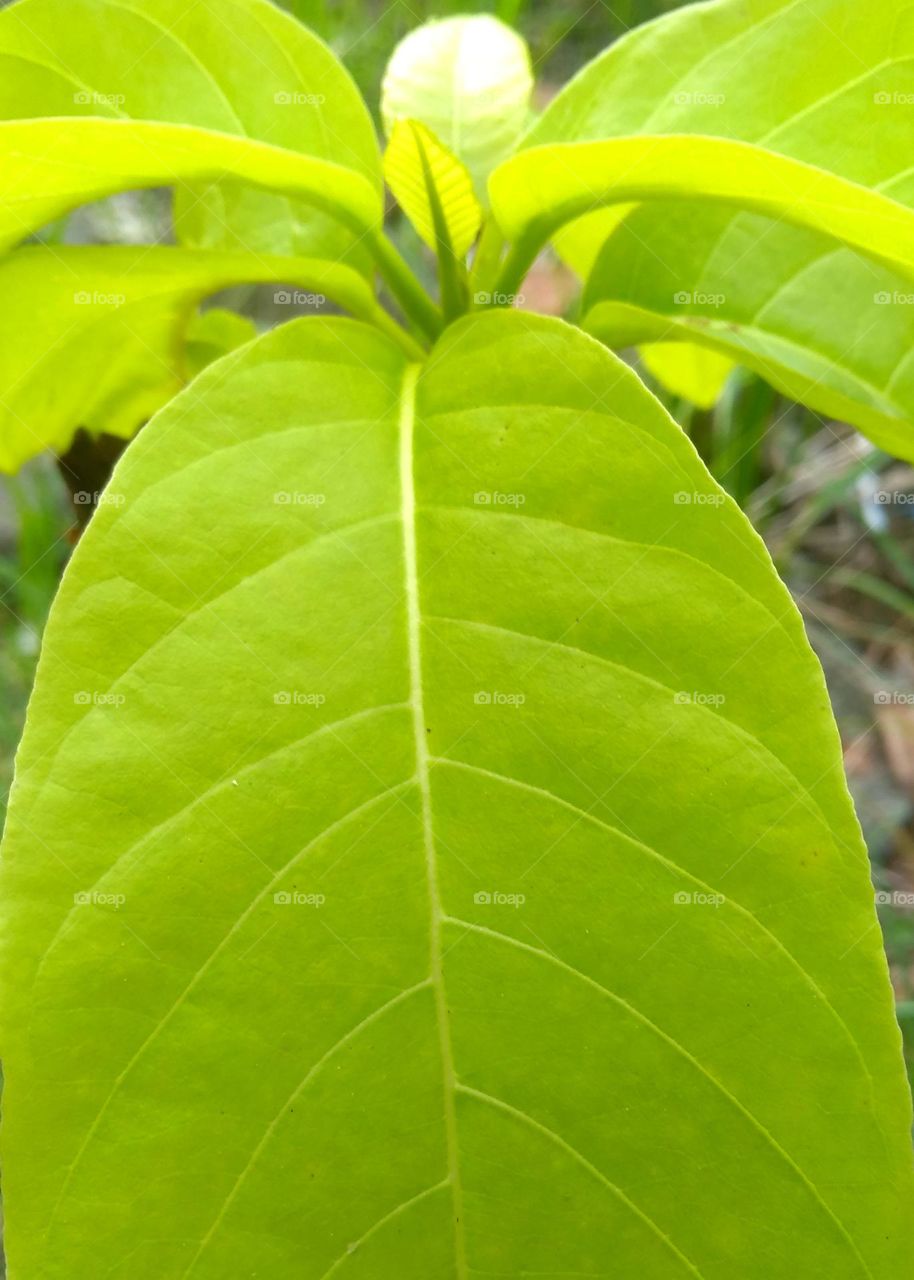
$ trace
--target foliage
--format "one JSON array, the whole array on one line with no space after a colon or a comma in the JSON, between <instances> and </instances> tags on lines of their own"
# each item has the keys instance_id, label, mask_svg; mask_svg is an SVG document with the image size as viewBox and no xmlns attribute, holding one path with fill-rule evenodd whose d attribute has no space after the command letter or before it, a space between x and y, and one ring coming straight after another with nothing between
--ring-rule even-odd
<instances>
[{"instance_id":1,"label":"foliage","mask_svg":"<svg viewBox=\"0 0 914 1280\"><path fill-rule=\"evenodd\" d=\"M17 296L25 279L50 319L8 334L7 369L23 368L27 430L62 449L71 430L158 412L125 452L68 570L48 628L15 783L2 863L6 1193L13 1274L64 1278L85 1265L107 1276L451 1277L566 1273L895 1279L910 1253L910 1104L863 848L820 671L761 541L661 405L608 347L566 322L514 311L534 256L552 236L584 273L584 326L610 341L687 341L689 386L716 375L693 360L709 326L673 321L663 293L689 226L721 257L681 257L687 289L725 277L735 326L756 306L758 255L740 253L740 235L770 230L775 278L794 302L769 312L784 349L773 364L750 333L706 342L813 405L834 404L877 441L911 457L909 419L861 374L868 318L857 306L863 273L835 303L857 354L816 379L797 335L827 310L814 292L846 261L903 281L913 268L903 129L887 127L863 164L877 91L897 94L906 69L901 0L880 0L883 35L844 0L704 4L632 33L570 84L489 178L489 212L475 248L480 152L432 117L441 100L404 92L402 59L384 169L405 213L437 255L441 298L430 299L382 229L381 158L357 92L325 46L262 0L203 1L189 12L176 0L20 0L0 16L0 50L11 73L0 94L0 223L10 250L0 270ZM177 246L69 250L18 243L72 207L116 190L167 184L176 188ZM255 279L302 283L353 313L296 320L248 343L224 315L201 329L195 306L211 289ZM130 303L78 325L68 310L69 281L104 294L121 277ZM616 264L642 232L661 264L627 276ZM863 63L845 92L848 58L817 27L855 38ZM738 498L749 488L726 437L718 442ZM9 466L33 446L8 423ZM826 317L808 349L831 351L834 316ZM376 301L376 272L399 308L399 324ZM142 382L142 347L171 354ZM60 337L46 353L35 333L42 322ZM708 130L708 94L729 105ZM780 93L765 94L762 73L775 65ZM474 119L456 93L447 119Z\"/></svg>"}]
</instances>

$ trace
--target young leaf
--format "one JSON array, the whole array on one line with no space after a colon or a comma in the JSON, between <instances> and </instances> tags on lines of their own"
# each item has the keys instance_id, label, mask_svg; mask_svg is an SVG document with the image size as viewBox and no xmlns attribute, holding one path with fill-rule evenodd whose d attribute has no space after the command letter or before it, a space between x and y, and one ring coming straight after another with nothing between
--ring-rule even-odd
<instances>
[{"instance_id":1,"label":"young leaf","mask_svg":"<svg viewBox=\"0 0 914 1280\"><path fill-rule=\"evenodd\" d=\"M479 230L483 213L474 193L471 176L465 166L420 122L400 119L394 124L384 158L384 173L388 186L424 242L434 251L447 253L459 259L464 258ZM431 196L437 197L447 234L447 244L439 245Z\"/></svg>"},{"instance_id":2,"label":"young leaf","mask_svg":"<svg viewBox=\"0 0 914 1280\"><path fill-rule=\"evenodd\" d=\"M193 308L201 299L231 284L272 280L300 287L342 304L361 317L384 323L370 287L358 273L344 266L306 260L152 247L25 247L0 259L0 470L13 472L27 459L47 448L63 453L78 427L128 437L186 381L194 369L185 366L183 337Z\"/></svg>"},{"instance_id":3,"label":"young leaf","mask_svg":"<svg viewBox=\"0 0 914 1280\"><path fill-rule=\"evenodd\" d=\"M256 1273L275 1280L589 1273L768 1280L775 1276L897 1280L911 1253L910 1105L868 873L820 671L760 540L707 474L681 431L615 356L558 321L491 312L453 325L424 367L408 364L388 339L350 320L309 320L285 326L206 370L130 446L70 567L48 629L17 775L2 860L5 1198L13 1273L215 1280Z\"/></svg>"},{"instance_id":4,"label":"young leaf","mask_svg":"<svg viewBox=\"0 0 914 1280\"><path fill-rule=\"evenodd\" d=\"M587 282L583 326L613 346L653 339L677 339L723 353L756 371L783 392L825 414L855 424L883 448L904 458L914 458L914 374L910 355L914 338L914 282L851 252L838 250L829 239L751 215L734 220L730 211L662 203L630 215L606 243ZM664 256L653 251L661 215L669 220L663 228Z\"/></svg>"},{"instance_id":5,"label":"young leaf","mask_svg":"<svg viewBox=\"0 0 914 1280\"><path fill-rule=\"evenodd\" d=\"M0 117L49 116L98 116L188 124L260 141L351 170L380 192L380 159L371 119L347 72L324 44L268 0L113 0L20 0L0 12ZM181 239L195 246L337 258L344 254L359 261L365 251L352 248L357 237L312 204L230 183L212 183L206 175L202 186L187 180L176 189Z\"/></svg>"},{"instance_id":6,"label":"young leaf","mask_svg":"<svg viewBox=\"0 0 914 1280\"><path fill-rule=\"evenodd\" d=\"M528 122L533 79L528 50L524 40L508 26L486 13L429 22L411 31L396 48L385 72L382 88L381 111L388 136L399 119L414 119L423 123L468 168L479 194L484 195L489 172L512 151Z\"/></svg>"}]
</instances>

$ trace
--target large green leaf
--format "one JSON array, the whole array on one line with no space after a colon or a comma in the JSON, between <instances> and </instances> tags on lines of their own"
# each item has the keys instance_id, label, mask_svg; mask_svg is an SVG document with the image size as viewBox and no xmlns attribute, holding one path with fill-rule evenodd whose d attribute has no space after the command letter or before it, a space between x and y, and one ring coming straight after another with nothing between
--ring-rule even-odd
<instances>
[{"instance_id":1,"label":"large green leaf","mask_svg":"<svg viewBox=\"0 0 914 1280\"><path fill-rule=\"evenodd\" d=\"M249 138L329 162L356 173L380 190L380 162L373 127L361 98L341 64L317 38L267 0L61 0L20 0L0 13L0 117L85 115L189 124ZM353 235L310 205L235 184L195 185L187 175L176 178L182 239L202 247L251 248L265 252L337 257L351 250Z\"/></svg>"},{"instance_id":2,"label":"large green leaf","mask_svg":"<svg viewBox=\"0 0 914 1280\"><path fill-rule=\"evenodd\" d=\"M90 118L76 119L47 118L0 122L0 251L19 242L58 215L82 204L119 191L227 175L260 187L295 194L363 237L381 224L382 207L380 194L360 175L342 166L256 141L191 126Z\"/></svg>"},{"instance_id":3,"label":"large green leaf","mask_svg":"<svg viewBox=\"0 0 914 1280\"><path fill-rule=\"evenodd\" d=\"M746 141L821 167L908 205L914 204L914 178L910 165L910 105L914 98L914 30L906 0L881 0L874 7L849 0L755 0L691 5L634 31L595 60L559 94L525 138L526 145L597 140L631 134L708 134ZM607 341L661 335L690 338L733 353L790 394L827 413L846 417L887 447L910 458L912 416L903 354L910 346L910 324L904 302L874 310L874 297L910 295L910 275L899 282L871 264L852 260L809 232L733 211L677 201L640 211L607 251L599 281L591 281L590 297L628 305L602 307L593 325ZM564 229L561 252L586 263L603 224L592 215L589 222ZM713 314L691 307L669 312L674 294L724 295ZM879 237L859 248L879 248Z\"/></svg>"},{"instance_id":4,"label":"large green leaf","mask_svg":"<svg viewBox=\"0 0 914 1280\"><path fill-rule=\"evenodd\" d=\"M362 318L388 324L363 277L348 267L303 259L143 246L137 247L25 247L0 259L0 471L14 471L28 458L48 447L62 453L78 427L128 437L188 380L183 337L196 304L206 296L232 284L272 280L299 287L319 303L334 300Z\"/></svg>"},{"instance_id":5,"label":"large green leaf","mask_svg":"<svg viewBox=\"0 0 914 1280\"><path fill-rule=\"evenodd\" d=\"M756 370L786 394L826 414L854 423L886 450L914 460L914 283L848 250L837 250L829 239L751 215L734 220L730 211L660 203L632 213L607 241L588 280L584 298L585 327L613 346L667 338L702 343Z\"/></svg>"},{"instance_id":6,"label":"large green leaf","mask_svg":"<svg viewBox=\"0 0 914 1280\"><path fill-rule=\"evenodd\" d=\"M695 199L715 205L743 208L816 231L863 252L914 280L914 210L878 192L816 167L750 144L717 137L639 135L596 142L565 143L535 147L518 153L495 170L488 182L493 211L505 235L516 241L504 269L500 292L514 294L540 248L559 227L605 206L660 199Z\"/></svg>"},{"instance_id":7,"label":"large green leaf","mask_svg":"<svg viewBox=\"0 0 914 1280\"><path fill-rule=\"evenodd\" d=\"M450 328L424 367L409 365L386 338L351 320L291 323L210 367L131 444L68 571L48 629L15 784L2 861L5 1188L11 1267L23 1279L268 1276L273 1280L464 1280L472 1275L627 1275L714 1280L898 1280L911 1251L910 1107L864 850L846 791L824 684L793 605L747 521L708 476L683 434L615 356L557 320L489 312Z\"/></svg>"}]
</instances>

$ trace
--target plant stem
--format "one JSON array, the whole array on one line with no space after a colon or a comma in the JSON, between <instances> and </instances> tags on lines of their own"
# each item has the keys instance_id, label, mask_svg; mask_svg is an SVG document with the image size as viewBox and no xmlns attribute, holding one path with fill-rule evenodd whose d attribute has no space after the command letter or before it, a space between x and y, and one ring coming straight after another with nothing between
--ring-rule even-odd
<instances>
[{"instance_id":1,"label":"plant stem","mask_svg":"<svg viewBox=\"0 0 914 1280\"><path fill-rule=\"evenodd\" d=\"M520 240L513 245L503 263L493 292L506 300L495 305L508 305L519 292L524 279L532 266L541 248L548 238L548 234L543 236L536 224L532 224Z\"/></svg>"},{"instance_id":2,"label":"plant stem","mask_svg":"<svg viewBox=\"0 0 914 1280\"><path fill-rule=\"evenodd\" d=\"M424 361L428 353L405 328L395 320L382 306L378 305L367 319L384 333L398 343L412 361Z\"/></svg>"},{"instance_id":3,"label":"plant stem","mask_svg":"<svg viewBox=\"0 0 914 1280\"><path fill-rule=\"evenodd\" d=\"M492 305L491 297L505 242L504 237L491 212L484 223L471 270L470 289L475 305L483 307ZM474 301L480 295L486 295L486 301Z\"/></svg>"},{"instance_id":4,"label":"plant stem","mask_svg":"<svg viewBox=\"0 0 914 1280\"><path fill-rule=\"evenodd\" d=\"M410 319L431 339L436 338L443 328L443 319L440 311L428 295L397 249L382 232L378 231L371 235L370 245L381 275L405 314Z\"/></svg>"}]
</instances>

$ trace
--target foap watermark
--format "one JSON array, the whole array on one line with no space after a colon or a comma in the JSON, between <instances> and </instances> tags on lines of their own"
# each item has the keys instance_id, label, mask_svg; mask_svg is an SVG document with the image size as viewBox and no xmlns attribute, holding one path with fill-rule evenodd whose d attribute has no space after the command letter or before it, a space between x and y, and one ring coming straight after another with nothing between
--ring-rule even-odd
<instances>
[{"instance_id":1,"label":"foap watermark","mask_svg":"<svg viewBox=\"0 0 914 1280\"><path fill-rule=\"evenodd\" d=\"M473 896L474 904L481 905L509 906L516 909L525 904L526 896L522 893L508 893L500 891L477 891Z\"/></svg>"},{"instance_id":2,"label":"foap watermark","mask_svg":"<svg viewBox=\"0 0 914 1280\"><path fill-rule=\"evenodd\" d=\"M872 495L873 502L882 506L896 505L903 506L914 505L914 493L904 491L882 490L876 490Z\"/></svg>"},{"instance_id":3,"label":"foap watermark","mask_svg":"<svg viewBox=\"0 0 914 1280\"><path fill-rule=\"evenodd\" d=\"M279 706L305 706L320 707L326 703L326 695L322 693L293 690L285 690L273 693L273 703Z\"/></svg>"},{"instance_id":4,"label":"foap watermark","mask_svg":"<svg viewBox=\"0 0 914 1280\"><path fill-rule=\"evenodd\" d=\"M674 102L678 105L719 107L726 102L726 94L719 92L693 91L678 91L674 96Z\"/></svg>"},{"instance_id":5,"label":"foap watermark","mask_svg":"<svg viewBox=\"0 0 914 1280\"><path fill-rule=\"evenodd\" d=\"M124 494L110 491L88 491L80 490L73 493L73 502L78 505L88 505L97 507L104 506L110 506L119 507L125 504L126 498Z\"/></svg>"},{"instance_id":6,"label":"foap watermark","mask_svg":"<svg viewBox=\"0 0 914 1280\"><path fill-rule=\"evenodd\" d=\"M718 693L712 693L697 691L683 691L675 692L673 700L675 705L694 705L716 707L723 706L726 700L725 695Z\"/></svg>"},{"instance_id":7,"label":"foap watermark","mask_svg":"<svg viewBox=\"0 0 914 1280\"><path fill-rule=\"evenodd\" d=\"M527 696L523 693L511 693L494 690L492 691L478 691L473 694L473 703L478 706L511 706L515 707L524 706Z\"/></svg>"},{"instance_id":8,"label":"foap watermark","mask_svg":"<svg viewBox=\"0 0 914 1280\"><path fill-rule=\"evenodd\" d=\"M726 495L722 493L687 491L677 491L673 496L673 503L678 506L698 506L717 507L722 505L726 500Z\"/></svg>"},{"instance_id":9,"label":"foap watermark","mask_svg":"<svg viewBox=\"0 0 914 1280\"><path fill-rule=\"evenodd\" d=\"M909 106L914 105L914 93L898 91L883 91L873 94L873 101L875 105L898 105Z\"/></svg>"},{"instance_id":10,"label":"foap watermark","mask_svg":"<svg viewBox=\"0 0 914 1280\"><path fill-rule=\"evenodd\" d=\"M98 906L112 906L117 910L126 903L126 895L119 893L106 893L95 890L74 892L73 901L75 906L83 906L87 905Z\"/></svg>"},{"instance_id":11,"label":"foap watermark","mask_svg":"<svg viewBox=\"0 0 914 1280\"><path fill-rule=\"evenodd\" d=\"M287 905L317 907L322 907L326 901L326 896L321 893L307 893L300 891L279 891L273 894L273 902L277 905Z\"/></svg>"},{"instance_id":12,"label":"foap watermark","mask_svg":"<svg viewBox=\"0 0 914 1280\"><path fill-rule=\"evenodd\" d=\"M125 104L126 98L124 94L118 93L103 93L86 90L75 92L72 101L77 105L87 105L107 107L120 107Z\"/></svg>"},{"instance_id":13,"label":"foap watermark","mask_svg":"<svg viewBox=\"0 0 914 1280\"><path fill-rule=\"evenodd\" d=\"M875 905L899 907L907 909L914 907L914 892L906 891L875 891Z\"/></svg>"},{"instance_id":14,"label":"foap watermark","mask_svg":"<svg viewBox=\"0 0 914 1280\"><path fill-rule=\"evenodd\" d=\"M879 291L874 294L874 304L883 306L887 305L910 306L914 306L914 292L908 292L897 290L892 291Z\"/></svg>"},{"instance_id":15,"label":"foap watermark","mask_svg":"<svg viewBox=\"0 0 914 1280\"><path fill-rule=\"evenodd\" d=\"M873 694L873 700L876 705L889 706L909 706L914 705L914 693L907 693L894 690L880 690Z\"/></svg>"},{"instance_id":16,"label":"foap watermark","mask_svg":"<svg viewBox=\"0 0 914 1280\"><path fill-rule=\"evenodd\" d=\"M274 303L280 305L295 305L317 307L325 306L327 300L325 295L321 293L304 291L295 289L280 289L274 291L273 298Z\"/></svg>"},{"instance_id":17,"label":"foap watermark","mask_svg":"<svg viewBox=\"0 0 914 1280\"><path fill-rule=\"evenodd\" d=\"M98 291L76 291L73 296L74 305L85 306L94 306L118 308L124 305L127 297L121 293L106 293Z\"/></svg>"},{"instance_id":18,"label":"foap watermark","mask_svg":"<svg viewBox=\"0 0 914 1280\"><path fill-rule=\"evenodd\" d=\"M474 293L474 303L478 306L490 306L503 307L524 306L526 296L522 293L513 293L478 291Z\"/></svg>"},{"instance_id":19,"label":"foap watermark","mask_svg":"<svg viewBox=\"0 0 914 1280\"><path fill-rule=\"evenodd\" d=\"M690 305L712 307L721 307L726 301L726 295L718 293L710 293L686 291L678 291L673 296L673 303L678 306L686 306Z\"/></svg>"},{"instance_id":20,"label":"foap watermark","mask_svg":"<svg viewBox=\"0 0 914 1280\"><path fill-rule=\"evenodd\" d=\"M120 693L82 690L73 694L74 704L80 706L111 707L119 707L124 705L126 696Z\"/></svg>"},{"instance_id":21,"label":"foap watermark","mask_svg":"<svg viewBox=\"0 0 914 1280\"><path fill-rule=\"evenodd\" d=\"M278 91L273 96L273 100L276 105L309 106L322 106L326 101L326 96L322 94L308 93L300 91Z\"/></svg>"},{"instance_id":22,"label":"foap watermark","mask_svg":"<svg viewBox=\"0 0 914 1280\"><path fill-rule=\"evenodd\" d=\"M474 505L487 506L523 506L526 501L526 495L518 492L503 492L497 491L477 491L473 496Z\"/></svg>"},{"instance_id":23,"label":"foap watermark","mask_svg":"<svg viewBox=\"0 0 914 1280\"><path fill-rule=\"evenodd\" d=\"M704 892L700 891L696 892L679 891L673 895L673 904L678 905L687 905L710 906L717 908L724 904L726 900L722 894Z\"/></svg>"},{"instance_id":24,"label":"foap watermark","mask_svg":"<svg viewBox=\"0 0 914 1280\"><path fill-rule=\"evenodd\" d=\"M326 495L322 493L314 493L298 491L277 491L273 496L274 505L295 506L308 506L319 507L324 505L326 501Z\"/></svg>"}]
</instances>

